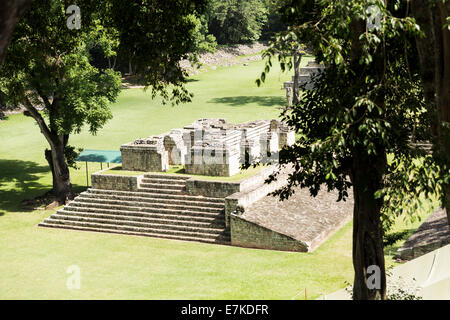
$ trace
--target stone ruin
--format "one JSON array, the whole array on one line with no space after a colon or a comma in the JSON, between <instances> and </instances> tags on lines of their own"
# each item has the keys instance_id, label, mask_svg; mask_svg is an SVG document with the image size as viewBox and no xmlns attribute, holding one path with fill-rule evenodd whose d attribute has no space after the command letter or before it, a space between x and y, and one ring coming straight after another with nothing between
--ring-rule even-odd
<instances>
[{"instance_id":1,"label":"stone ruin","mask_svg":"<svg viewBox=\"0 0 450 320\"><path fill-rule=\"evenodd\" d=\"M304 85L306 90L310 90L314 88L314 84L311 80L312 75L317 75L320 71L324 69L324 66L317 63L313 60L308 62L307 66L300 68L299 81L299 86ZM294 75L291 81L284 82L284 88L286 91L286 97L288 106L292 105L293 92L294 84Z\"/></svg>"},{"instance_id":2,"label":"stone ruin","mask_svg":"<svg viewBox=\"0 0 450 320\"><path fill-rule=\"evenodd\" d=\"M223 119L200 119L181 129L175 129L162 134L139 139L121 146L122 160L122 170L154 172L168 171L170 165L184 165L186 173L213 176L232 176L240 171L240 166L245 163L254 163L259 161L267 163L277 163L279 150L285 146L289 146L295 143L295 131L279 120L261 120L251 121L240 124L232 124Z\"/></svg>"}]
</instances>

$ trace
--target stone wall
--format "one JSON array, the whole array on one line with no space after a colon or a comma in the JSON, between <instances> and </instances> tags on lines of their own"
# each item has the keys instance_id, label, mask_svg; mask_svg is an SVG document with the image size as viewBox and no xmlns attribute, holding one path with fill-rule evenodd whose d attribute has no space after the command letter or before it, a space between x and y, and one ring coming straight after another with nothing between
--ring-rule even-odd
<instances>
[{"instance_id":1,"label":"stone wall","mask_svg":"<svg viewBox=\"0 0 450 320\"><path fill-rule=\"evenodd\" d=\"M196 196L199 195L207 197L211 197L224 198L240 190L240 182L229 182L213 181L197 180L194 178L186 180L186 189L188 194Z\"/></svg>"},{"instance_id":2,"label":"stone wall","mask_svg":"<svg viewBox=\"0 0 450 320\"><path fill-rule=\"evenodd\" d=\"M204 162L200 163L185 163L185 172L189 174L203 175L212 176L219 176L226 177L231 176L237 174L240 170L240 165L238 157L233 157L228 159L222 163L212 163L212 161L209 163Z\"/></svg>"},{"instance_id":3,"label":"stone wall","mask_svg":"<svg viewBox=\"0 0 450 320\"><path fill-rule=\"evenodd\" d=\"M264 185L264 182L270 174L274 171L275 167L272 166L267 168L261 169L261 171L253 176L240 181L232 182L220 181L198 180L194 177L186 180L186 189L189 195L200 195L208 197L212 197L225 198L236 193L246 192L257 188ZM266 192L262 197L266 195Z\"/></svg>"},{"instance_id":4,"label":"stone wall","mask_svg":"<svg viewBox=\"0 0 450 320\"><path fill-rule=\"evenodd\" d=\"M137 191L139 183L143 176L144 175L138 176L125 176L121 175L103 174L99 172L91 174L92 188L97 189L113 190L126 191Z\"/></svg>"},{"instance_id":5,"label":"stone wall","mask_svg":"<svg viewBox=\"0 0 450 320\"><path fill-rule=\"evenodd\" d=\"M142 145L123 145L120 149L122 156L122 166L123 170L136 171L145 171L158 172L167 171L169 166L168 152L164 150L158 150L153 147Z\"/></svg>"},{"instance_id":6,"label":"stone wall","mask_svg":"<svg viewBox=\"0 0 450 320\"><path fill-rule=\"evenodd\" d=\"M231 234L231 241L232 245L245 247L287 251L307 252L308 248L304 243L285 235L276 232L248 221L232 213L230 222Z\"/></svg>"}]
</instances>

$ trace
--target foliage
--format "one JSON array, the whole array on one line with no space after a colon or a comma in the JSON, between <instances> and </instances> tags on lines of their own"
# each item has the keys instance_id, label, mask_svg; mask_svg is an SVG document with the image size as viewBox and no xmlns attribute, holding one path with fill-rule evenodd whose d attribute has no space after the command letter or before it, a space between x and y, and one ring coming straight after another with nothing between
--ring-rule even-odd
<instances>
[{"instance_id":1,"label":"foliage","mask_svg":"<svg viewBox=\"0 0 450 320\"><path fill-rule=\"evenodd\" d=\"M388 246L390 246L396 243L397 241L406 239L405 238L405 236L407 236L410 234L408 230L403 230L401 231L389 233L384 235L384 239L383 244L385 247Z\"/></svg>"},{"instance_id":2,"label":"foliage","mask_svg":"<svg viewBox=\"0 0 450 320\"><path fill-rule=\"evenodd\" d=\"M211 0L209 19L209 32L215 36L219 44L231 44L255 41L259 39L263 26L267 21L267 10L262 0L228 0L224 1L216 0Z\"/></svg>"},{"instance_id":3,"label":"foliage","mask_svg":"<svg viewBox=\"0 0 450 320\"><path fill-rule=\"evenodd\" d=\"M153 97L161 93L164 102L170 99L173 103L188 102L192 96L184 87L186 74L177 63L194 48L196 31L197 13L202 9L203 1L169 1L134 2L81 0L76 2L82 13L81 29L70 29L67 24L66 1L56 0L44 0L34 4L17 26L4 63L0 68L0 86L7 105L22 105L27 109L24 114L34 118L50 147L44 152L53 174L53 191L60 204L73 196L68 166L73 166L77 152L68 143L71 133L79 133L85 125L93 135L113 116L109 107L116 98L121 88L120 74L109 67L101 69L94 66L90 51L98 47L108 59L121 54L133 57L140 82L151 87Z\"/></svg>"},{"instance_id":4,"label":"foliage","mask_svg":"<svg viewBox=\"0 0 450 320\"><path fill-rule=\"evenodd\" d=\"M283 10L288 2L291 0L265 0L265 4L267 11L267 22L263 26L261 35L260 40L269 40L279 32L286 30L287 26L283 18Z\"/></svg>"},{"instance_id":5,"label":"foliage","mask_svg":"<svg viewBox=\"0 0 450 320\"><path fill-rule=\"evenodd\" d=\"M328 68L314 79L316 90L305 90L298 104L282 116L301 135L297 145L280 152L280 160L283 165L294 164L297 171L290 177L290 186L276 193L283 198L289 197L296 185L310 188L311 194L315 195L322 185L339 190L339 200L344 200L348 195L350 169L355 150L364 150L369 155L376 155L380 152L393 155L384 171L384 186L373 197L384 199L383 216L386 231L395 217L405 212L413 216L422 200L438 194L443 180L436 162L422 148L411 145L411 141L425 141L430 139L430 112L425 106L418 70L413 38L420 30L410 17L400 17L402 13L392 7L386 9L380 1L323 1L314 8L301 8L304 12L316 11L320 13L301 25L292 27L280 34L266 53L267 61L265 70L256 82L262 83L280 44L302 39L310 43L318 61L324 63ZM365 9L370 3L378 5L383 15L380 29L366 30L359 35L363 50L357 65L351 63L352 38L351 33L353 19L367 20L369 16ZM292 68L287 55L279 55L282 68ZM381 63L376 60L383 56Z\"/></svg>"},{"instance_id":6,"label":"foliage","mask_svg":"<svg viewBox=\"0 0 450 320\"><path fill-rule=\"evenodd\" d=\"M6 59L0 69L0 77L1 89L10 105L24 105L29 104L36 107L43 107L43 112L47 118L49 129L59 135L66 135L79 132L84 125L88 125L90 131L95 134L112 116L108 106L118 95L121 84L119 75L111 70L100 71L89 63L88 44L92 40L94 29L97 33L101 29L95 20L90 20L89 16L85 16L86 31L69 30L66 25L66 16L63 3L55 1L45 1L34 7L30 11L17 26L16 31L9 47ZM105 46L110 43L108 37L103 34L101 44Z\"/></svg>"},{"instance_id":7,"label":"foliage","mask_svg":"<svg viewBox=\"0 0 450 320\"><path fill-rule=\"evenodd\" d=\"M197 22L195 32L196 33L195 44L196 49L195 52L210 52L214 53L217 49L217 41L214 35L208 33L208 22L205 15L203 15L199 18L196 18Z\"/></svg>"},{"instance_id":8,"label":"foliage","mask_svg":"<svg viewBox=\"0 0 450 320\"><path fill-rule=\"evenodd\" d=\"M128 1L114 0L104 3L102 20L104 24L110 26L118 31L120 44L118 54L125 60L131 59L135 67L139 82L147 87L151 88L153 98L161 94L164 103L170 101L174 104L191 101L193 95L186 90L185 85L187 75L177 62L188 57L189 52L196 52L198 45L198 34L199 22L198 18L204 9L205 0L181 0L173 1L159 0L142 2L137 0Z\"/></svg>"}]
</instances>

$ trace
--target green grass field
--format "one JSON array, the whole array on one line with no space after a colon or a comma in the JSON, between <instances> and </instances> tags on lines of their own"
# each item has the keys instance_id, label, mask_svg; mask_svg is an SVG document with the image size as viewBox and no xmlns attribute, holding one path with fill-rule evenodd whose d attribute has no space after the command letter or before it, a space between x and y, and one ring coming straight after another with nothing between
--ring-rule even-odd
<instances>
[{"instance_id":1,"label":"green grass field","mask_svg":"<svg viewBox=\"0 0 450 320\"><path fill-rule=\"evenodd\" d=\"M24 211L19 202L45 193L51 187L51 175L44 158L45 141L32 119L19 115L13 115L0 123L0 258L0 299L300 299L304 299L305 288L309 299L337 290L353 279L351 259L351 223L344 227L313 253L291 253L138 237L54 229L39 228L35 225L55 211ZM146 137L188 124L200 118L220 117L234 123L257 119L270 119L279 115L279 109L284 103L284 92L281 88L282 82L291 77L276 68L270 73L265 86L258 88L254 82L264 67L263 62L253 62L246 66L235 66L207 72L191 78L187 86L195 95L193 103L174 107L163 106L140 89L125 89L112 107L114 118L94 137L85 132L71 137L70 144L80 148L118 150L120 145L140 137ZM77 290L66 289L67 268L72 265L80 266L81 273L81 288ZM78 170L71 170L71 179L77 193L85 189L85 169L83 163ZM399 222L397 229L414 229L419 224L409 225ZM92 164L89 171L99 171L99 165ZM424 210L424 217L431 210Z\"/></svg>"}]
</instances>

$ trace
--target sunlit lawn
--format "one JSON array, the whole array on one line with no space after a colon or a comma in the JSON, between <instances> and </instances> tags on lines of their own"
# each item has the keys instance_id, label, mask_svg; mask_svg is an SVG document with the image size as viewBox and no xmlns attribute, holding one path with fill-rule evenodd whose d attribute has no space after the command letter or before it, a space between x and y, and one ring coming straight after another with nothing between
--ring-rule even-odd
<instances>
[{"instance_id":1,"label":"sunlit lawn","mask_svg":"<svg viewBox=\"0 0 450 320\"><path fill-rule=\"evenodd\" d=\"M312 254L291 253L138 237L41 228L35 226L54 211L23 211L19 202L42 194L51 187L51 176L43 155L47 144L32 119L19 115L14 115L0 122L0 299L69 299L73 298L122 299L292 299L304 299L305 288L310 299L335 291L352 280L351 249L351 223L343 228ZM264 87L257 88L254 82L264 66L262 62L253 62L246 66L220 68L193 77L187 86L196 96L191 104L173 107L162 106L158 100L152 101L149 94L139 89L125 89L112 107L114 118L95 137L86 132L71 137L70 144L80 148L118 150L120 145L140 137L146 137L188 124L200 118L217 117L236 122L277 117L284 102L284 92L281 88L283 82L291 77L275 68L268 78ZM71 291L66 288L67 268L72 265L80 266L81 273L81 289ZM78 192L84 190L86 181L84 164L80 164L79 170L71 170L72 182ZM99 165L91 164L90 172L100 170ZM415 228L418 224L398 228Z\"/></svg>"}]
</instances>

